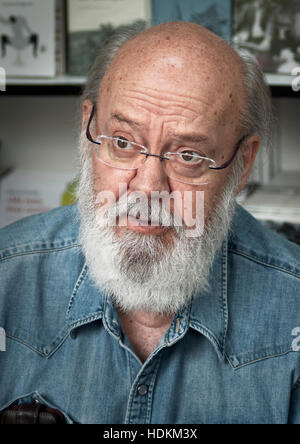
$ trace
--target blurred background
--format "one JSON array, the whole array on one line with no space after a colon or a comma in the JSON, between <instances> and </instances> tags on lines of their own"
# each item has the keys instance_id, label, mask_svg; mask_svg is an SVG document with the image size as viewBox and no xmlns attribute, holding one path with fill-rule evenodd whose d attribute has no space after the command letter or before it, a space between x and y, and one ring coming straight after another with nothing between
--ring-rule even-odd
<instances>
[{"instance_id":1,"label":"blurred background","mask_svg":"<svg viewBox=\"0 0 300 444\"><path fill-rule=\"evenodd\" d=\"M192 21L206 26L237 48L255 55L262 67L271 90L274 110L277 120L272 149L268 150L262 147L247 186L238 198L239 202L258 218L293 241L300 243L300 25L300 0L71 0L42 0L20 1L0 0L0 227L25 216L61 205L73 203L78 171L78 156L77 141L80 129L79 99L89 67L108 37L125 25L133 25L141 29L150 25L176 20Z\"/></svg>"}]
</instances>

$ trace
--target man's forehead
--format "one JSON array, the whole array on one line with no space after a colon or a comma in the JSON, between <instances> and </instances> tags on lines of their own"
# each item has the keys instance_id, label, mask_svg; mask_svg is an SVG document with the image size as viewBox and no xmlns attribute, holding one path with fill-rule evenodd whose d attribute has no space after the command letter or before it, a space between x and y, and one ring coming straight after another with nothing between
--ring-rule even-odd
<instances>
[{"instance_id":1,"label":"man's forehead","mask_svg":"<svg viewBox=\"0 0 300 444\"><path fill-rule=\"evenodd\" d=\"M150 74L148 84L144 79L134 82L122 77L110 83L110 87L100 96L99 107L101 116L106 122L111 121L128 124L133 128L141 127L145 129L151 124L162 122L168 126L186 129L190 131L200 127L209 132L216 123L223 125L230 119L234 118L235 110L234 100L231 93L225 94L224 90L221 94L217 88L205 84L205 80L192 83L188 81L179 89L177 83L171 82L161 83L156 75L154 82Z\"/></svg>"},{"instance_id":2,"label":"man's forehead","mask_svg":"<svg viewBox=\"0 0 300 444\"><path fill-rule=\"evenodd\" d=\"M188 100L192 103L196 104L199 100L204 104L211 106L217 102L222 108L222 102L232 102L235 98L238 102L242 94L238 92L236 82L231 78L226 78L224 71L217 68L206 66L202 63L197 66L190 60L186 60L177 56L171 56L167 57L156 57L151 63L140 66L128 63L125 67L121 62L108 72L102 83L100 93L108 95L113 98L117 96L136 94L148 96L150 100L154 100L158 99L164 102L170 101L170 105Z\"/></svg>"},{"instance_id":3,"label":"man's forehead","mask_svg":"<svg viewBox=\"0 0 300 444\"><path fill-rule=\"evenodd\" d=\"M239 102L243 95L242 70L237 56L232 56L233 51L224 41L221 46L223 50L205 41L195 49L190 40L186 40L179 43L175 40L166 42L156 36L156 39L149 39L149 45L145 39L137 40L129 41L123 46L111 64L103 80L103 86L110 94L112 86L116 90L126 81L142 81L155 88L163 87L173 84L174 90L191 92L195 93L207 89L207 97L211 97L213 93L228 98L229 94ZM225 47L233 60L223 52Z\"/></svg>"}]
</instances>

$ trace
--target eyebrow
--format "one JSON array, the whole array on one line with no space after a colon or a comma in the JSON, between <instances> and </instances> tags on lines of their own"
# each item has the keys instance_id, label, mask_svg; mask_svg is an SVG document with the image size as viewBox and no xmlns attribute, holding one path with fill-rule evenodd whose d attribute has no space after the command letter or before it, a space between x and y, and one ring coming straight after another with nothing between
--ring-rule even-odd
<instances>
[{"instance_id":1,"label":"eyebrow","mask_svg":"<svg viewBox=\"0 0 300 444\"><path fill-rule=\"evenodd\" d=\"M112 115L112 119L122 123L125 123L131 126L141 127L142 126L141 123L137 122L134 121L124 116L123 114L119 113L115 113Z\"/></svg>"},{"instance_id":2,"label":"eyebrow","mask_svg":"<svg viewBox=\"0 0 300 444\"><path fill-rule=\"evenodd\" d=\"M203 143L209 144L210 140L209 140L208 136L195 133L179 134L181 133L173 133L173 137L186 143L192 143L205 144ZM138 127L138 128L142 127L142 124L131 119L125 116L121 113L116 113L112 114L112 120L115 120L122 123L125 123L133 127Z\"/></svg>"},{"instance_id":3,"label":"eyebrow","mask_svg":"<svg viewBox=\"0 0 300 444\"><path fill-rule=\"evenodd\" d=\"M173 136L178 139L182 140L186 142L195 143L207 143L209 142L209 138L207 136L199 134L184 134L174 133Z\"/></svg>"}]
</instances>

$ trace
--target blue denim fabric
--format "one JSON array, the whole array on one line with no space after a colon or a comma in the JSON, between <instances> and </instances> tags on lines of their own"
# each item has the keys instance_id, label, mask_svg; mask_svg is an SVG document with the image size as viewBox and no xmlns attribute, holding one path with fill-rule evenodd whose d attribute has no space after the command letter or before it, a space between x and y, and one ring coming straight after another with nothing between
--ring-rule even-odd
<instances>
[{"instance_id":1,"label":"blue denim fabric","mask_svg":"<svg viewBox=\"0 0 300 444\"><path fill-rule=\"evenodd\" d=\"M27 218L0 230L0 326L6 331L6 351L0 352L0 411L11 404L35 400L62 411L68 423L124 423L128 424L221 423L300 423L300 353L291 344L297 340L291 332L300 325L300 248L265 228L244 210L238 206L231 233L216 256L211 274L211 286L208 293L195 296L191 305L176 315L170 328L146 362L142 364L122 331L118 314L110 300L106 300L90 279L85 260L78 243L78 215L76 205Z\"/></svg>"}]
</instances>

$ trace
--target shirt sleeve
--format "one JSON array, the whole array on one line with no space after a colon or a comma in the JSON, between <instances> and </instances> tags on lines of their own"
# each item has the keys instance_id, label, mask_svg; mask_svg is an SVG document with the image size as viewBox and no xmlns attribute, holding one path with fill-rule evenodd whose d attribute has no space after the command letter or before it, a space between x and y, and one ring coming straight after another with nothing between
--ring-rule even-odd
<instances>
[{"instance_id":1,"label":"shirt sleeve","mask_svg":"<svg viewBox=\"0 0 300 444\"><path fill-rule=\"evenodd\" d=\"M289 416L289 420L288 423L291 424L300 424L300 381L299 379L297 384L295 388L292 392L290 408Z\"/></svg>"}]
</instances>

